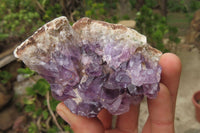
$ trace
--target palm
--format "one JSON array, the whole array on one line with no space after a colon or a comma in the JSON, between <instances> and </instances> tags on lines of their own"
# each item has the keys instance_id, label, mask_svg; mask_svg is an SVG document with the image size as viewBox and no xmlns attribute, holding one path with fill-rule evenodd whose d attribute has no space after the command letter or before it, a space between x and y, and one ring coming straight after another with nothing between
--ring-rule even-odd
<instances>
[{"instance_id":1,"label":"palm","mask_svg":"<svg viewBox=\"0 0 200 133\"><path fill-rule=\"evenodd\" d=\"M162 67L162 75L160 87L161 89L159 93L157 98L153 100L147 99L148 104L149 116L147 120L143 129L143 133L160 133L158 132L167 133L174 133L174 122L175 106L177 93L179 82L181 70L181 65L180 61L178 57L172 54L164 54L160 60L160 64ZM112 119L112 115L107 111L103 110L99 113L98 118L87 118L75 115L71 113L63 103L61 103L57 106L57 110L61 117L68 122L71 126L75 133L132 133L138 133L138 121L139 109L139 105L130 107L130 111L124 114L117 117L116 128L111 130Z\"/></svg>"}]
</instances>

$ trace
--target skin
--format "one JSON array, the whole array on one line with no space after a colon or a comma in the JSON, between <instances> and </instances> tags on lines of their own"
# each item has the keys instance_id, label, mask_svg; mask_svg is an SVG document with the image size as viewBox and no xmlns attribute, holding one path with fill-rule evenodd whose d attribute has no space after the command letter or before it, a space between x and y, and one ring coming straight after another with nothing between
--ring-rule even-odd
<instances>
[{"instance_id":1,"label":"skin","mask_svg":"<svg viewBox=\"0 0 200 133\"><path fill-rule=\"evenodd\" d=\"M160 90L156 99L147 99L149 115L143 129L142 133L174 133L174 120L176 101L177 94L179 83L181 71L181 63L179 58L175 55L170 53L166 53L161 56L159 63L162 67L162 70L160 86ZM131 105L130 111L117 117L116 128L111 130L112 119L112 115L105 109L100 112L97 118L88 118L76 115L71 113L68 108L63 104L65 103L61 103L57 105L57 113L68 123L69 123L74 132L75 133L138 133L138 123L139 109L139 105Z\"/></svg>"}]
</instances>

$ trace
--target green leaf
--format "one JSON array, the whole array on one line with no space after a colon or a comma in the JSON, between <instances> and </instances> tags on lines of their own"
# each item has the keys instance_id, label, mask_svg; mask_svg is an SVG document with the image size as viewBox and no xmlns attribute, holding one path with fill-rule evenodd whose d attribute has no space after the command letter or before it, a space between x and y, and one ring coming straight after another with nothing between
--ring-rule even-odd
<instances>
[{"instance_id":1,"label":"green leaf","mask_svg":"<svg viewBox=\"0 0 200 133\"><path fill-rule=\"evenodd\" d=\"M46 120L48 118L49 114L45 109L42 113L43 115L44 120Z\"/></svg>"},{"instance_id":2,"label":"green leaf","mask_svg":"<svg viewBox=\"0 0 200 133\"><path fill-rule=\"evenodd\" d=\"M17 71L18 73L26 75L24 76L26 77L30 77L35 74L35 71L32 70L28 68L19 68Z\"/></svg>"},{"instance_id":3,"label":"green leaf","mask_svg":"<svg viewBox=\"0 0 200 133\"><path fill-rule=\"evenodd\" d=\"M29 104L31 105L26 105L25 107L25 111L28 112L34 112L35 110L35 104Z\"/></svg>"},{"instance_id":4,"label":"green leaf","mask_svg":"<svg viewBox=\"0 0 200 133\"><path fill-rule=\"evenodd\" d=\"M87 17L91 17L92 16L92 12L93 11L89 10L85 12L85 14Z\"/></svg>"},{"instance_id":5,"label":"green leaf","mask_svg":"<svg viewBox=\"0 0 200 133\"><path fill-rule=\"evenodd\" d=\"M27 95L31 95L32 96L36 95L36 93L34 89L32 88L34 87L27 87L26 89Z\"/></svg>"},{"instance_id":6,"label":"green leaf","mask_svg":"<svg viewBox=\"0 0 200 133\"><path fill-rule=\"evenodd\" d=\"M43 112L42 108L39 108L36 112L37 117L38 116L42 114Z\"/></svg>"},{"instance_id":7,"label":"green leaf","mask_svg":"<svg viewBox=\"0 0 200 133\"><path fill-rule=\"evenodd\" d=\"M70 127L69 125L68 125L64 127L64 130L69 132L72 133L73 133L73 131Z\"/></svg>"},{"instance_id":8,"label":"green leaf","mask_svg":"<svg viewBox=\"0 0 200 133\"><path fill-rule=\"evenodd\" d=\"M57 104L61 102L54 99L51 99L50 102L51 109L54 111L56 111L56 106L59 105Z\"/></svg>"},{"instance_id":9,"label":"green leaf","mask_svg":"<svg viewBox=\"0 0 200 133\"><path fill-rule=\"evenodd\" d=\"M33 113L32 117L35 118L39 117L42 113L42 111L43 113L42 108L40 108L35 111Z\"/></svg>"},{"instance_id":10,"label":"green leaf","mask_svg":"<svg viewBox=\"0 0 200 133\"><path fill-rule=\"evenodd\" d=\"M50 90L50 86L48 82L44 79L39 79L33 87L33 88L36 92L42 96L45 96L48 91Z\"/></svg>"},{"instance_id":11,"label":"green leaf","mask_svg":"<svg viewBox=\"0 0 200 133\"><path fill-rule=\"evenodd\" d=\"M29 105L34 103L35 102L35 98L25 98L23 99L24 103L25 104Z\"/></svg>"},{"instance_id":12,"label":"green leaf","mask_svg":"<svg viewBox=\"0 0 200 133\"><path fill-rule=\"evenodd\" d=\"M37 133L38 131L37 127L35 123L31 122L31 123L28 129L28 133Z\"/></svg>"},{"instance_id":13,"label":"green leaf","mask_svg":"<svg viewBox=\"0 0 200 133\"><path fill-rule=\"evenodd\" d=\"M0 79L1 83L6 84L12 77L12 76L9 72L5 71L0 71Z\"/></svg>"},{"instance_id":14,"label":"green leaf","mask_svg":"<svg viewBox=\"0 0 200 133\"><path fill-rule=\"evenodd\" d=\"M0 33L0 40L3 40L9 37L9 34L4 33Z\"/></svg>"},{"instance_id":15,"label":"green leaf","mask_svg":"<svg viewBox=\"0 0 200 133\"><path fill-rule=\"evenodd\" d=\"M55 126L51 127L47 132L48 133L54 133L58 132L58 128Z\"/></svg>"},{"instance_id":16,"label":"green leaf","mask_svg":"<svg viewBox=\"0 0 200 133\"><path fill-rule=\"evenodd\" d=\"M47 100L44 100L43 103L46 107L47 105Z\"/></svg>"}]
</instances>

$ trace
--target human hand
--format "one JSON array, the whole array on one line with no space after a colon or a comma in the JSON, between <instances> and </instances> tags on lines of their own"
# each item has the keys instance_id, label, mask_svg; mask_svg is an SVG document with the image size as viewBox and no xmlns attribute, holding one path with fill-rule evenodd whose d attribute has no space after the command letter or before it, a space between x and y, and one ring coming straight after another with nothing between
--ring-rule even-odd
<instances>
[{"instance_id":1,"label":"human hand","mask_svg":"<svg viewBox=\"0 0 200 133\"><path fill-rule=\"evenodd\" d=\"M156 99L148 99L147 101L148 105L149 115L147 120L143 128L142 133L174 133L174 120L176 100L179 83L180 76L181 72L181 63L178 57L173 54L169 53L162 55L159 62L162 67L162 73L161 77L160 90ZM69 123L74 132L75 133L138 133L138 123L139 109L139 105L131 105L129 112L118 116L115 129L111 129L112 123L112 116L107 110L103 109L99 114L97 118L88 118L76 115L70 112L70 111L63 103L59 103L57 107L57 111L60 116L68 123Z\"/></svg>"}]
</instances>

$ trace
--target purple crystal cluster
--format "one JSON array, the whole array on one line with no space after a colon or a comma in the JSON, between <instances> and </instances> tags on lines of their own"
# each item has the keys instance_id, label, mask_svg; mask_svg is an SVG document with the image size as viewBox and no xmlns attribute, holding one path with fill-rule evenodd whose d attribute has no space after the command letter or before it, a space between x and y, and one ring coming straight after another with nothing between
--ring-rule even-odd
<instances>
[{"instance_id":1,"label":"purple crystal cluster","mask_svg":"<svg viewBox=\"0 0 200 133\"><path fill-rule=\"evenodd\" d=\"M103 108L107 109L112 115L119 115L128 111L130 104L139 104L145 95L149 98L155 98L159 89L159 85L161 70L161 68L158 63L161 52L149 46L146 42L146 38L135 30L127 28L121 25L110 24L105 22L92 20L88 18L83 18L76 22L71 28L66 17L60 17L46 24L37 31L29 38L16 48L15 53L14 51L15 56L23 60L25 64L43 76L50 84L53 97L58 100L63 101L68 108L74 113L83 116L92 117L96 117L100 110Z\"/></svg>"}]
</instances>

